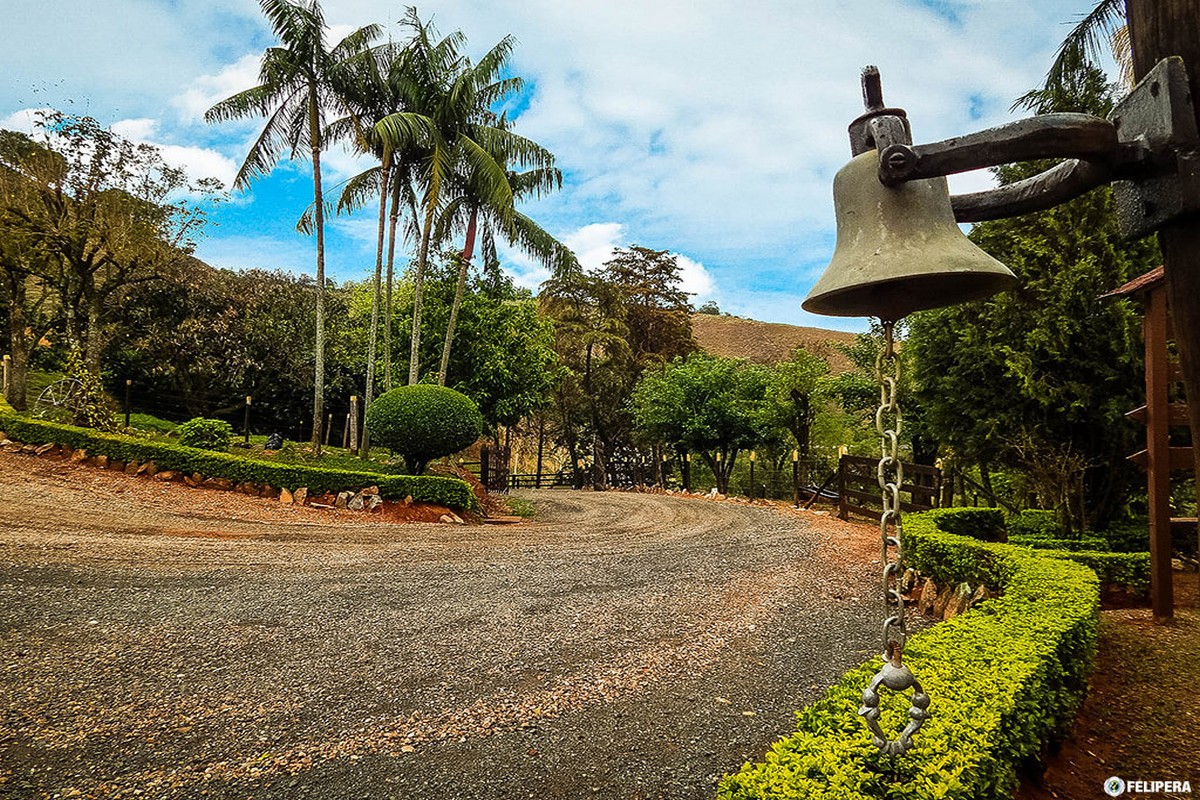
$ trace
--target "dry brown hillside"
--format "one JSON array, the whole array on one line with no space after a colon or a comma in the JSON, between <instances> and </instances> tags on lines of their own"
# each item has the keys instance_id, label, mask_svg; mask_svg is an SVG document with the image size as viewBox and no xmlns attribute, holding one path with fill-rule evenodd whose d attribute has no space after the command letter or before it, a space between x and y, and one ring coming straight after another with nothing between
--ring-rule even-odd
<instances>
[{"instance_id":1,"label":"dry brown hillside","mask_svg":"<svg viewBox=\"0 0 1200 800\"><path fill-rule=\"evenodd\" d=\"M851 343L855 334L843 332L710 314L693 314L692 318L693 334L702 349L710 354L729 357L744 358L757 363L772 364L789 359L796 348L802 347L808 352L827 358L834 375L846 371L850 366L848 359L831 345L835 343Z\"/></svg>"}]
</instances>

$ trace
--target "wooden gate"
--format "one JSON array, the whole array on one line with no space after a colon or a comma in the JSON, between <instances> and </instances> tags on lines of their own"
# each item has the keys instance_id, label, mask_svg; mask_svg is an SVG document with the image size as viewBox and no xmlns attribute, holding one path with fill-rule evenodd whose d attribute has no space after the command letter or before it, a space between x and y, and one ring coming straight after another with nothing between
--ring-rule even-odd
<instances>
[{"instance_id":1,"label":"wooden gate","mask_svg":"<svg viewBox=\"0 0 1200 800\"><path fill-rule=\"evenodd\" d=\"M488 491L506 491L509 487L509 478L510 448L497 445L483 445L480 452L480 479Z\"/></svg>"},{"instance_id":2,"label":"wooden gate","mask_svg":"<svg viewBox=\"0 0 1200 800\"><path fill-rule=\"evenodd\" d=\"M878 459L844 455L839 460L838 473L839 517L847 520L851 512L866 516L878 516L882 510L880 490L878 480ZM935 467L903 463L904 482L901 486L901 512L925 511L938 507L941 495L942 471Z\"/></svg>"}]
</instances>

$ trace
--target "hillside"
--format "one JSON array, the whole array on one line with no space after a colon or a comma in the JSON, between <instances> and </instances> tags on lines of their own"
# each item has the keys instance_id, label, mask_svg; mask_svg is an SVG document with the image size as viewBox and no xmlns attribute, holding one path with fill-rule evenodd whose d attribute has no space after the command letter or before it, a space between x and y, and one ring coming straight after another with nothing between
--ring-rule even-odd
<instances>
[{"instance_id":1,"label":"hillside","mask_svg":"<svg viewBox=\"0 0 1200 800\"><path fill-rule=\"evenodd\" d=\"M828 358L833 374L845 372L850 366L848 359L832 346L837 343L852 343L855 335L851 333L776 323L770 323L730 316L721 316L710 314L693 314L692 319L693 335L703 350L714 355L747 359L756 363L770 364L789 359L796 348L801 347L812 354Z\"/></svg>"}]
</instances>

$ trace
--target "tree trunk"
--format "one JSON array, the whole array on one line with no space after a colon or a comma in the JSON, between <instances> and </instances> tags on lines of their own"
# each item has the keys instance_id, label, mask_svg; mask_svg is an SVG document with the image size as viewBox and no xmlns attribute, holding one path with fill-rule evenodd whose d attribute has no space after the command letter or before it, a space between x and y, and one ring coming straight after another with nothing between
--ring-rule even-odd
<instances>
[{"instance_id":1,"label":"tree trunk","mask_svg":"<svg viewBox=\"0 0 1200 800\"><path fill-rule=\"evenodd\" d=\"M314 350L314 391L311 445L314 453L320 454L322 442L322 429L324 421L324 403L325 287L323 195L320 160L319 108L315 86L309 85L309 131L313 172L314 200L315 206L314 215L316 238L316 328Z\"/></svg>"},{"instance_id":2,"label":"tree trunk","mask_svg":"<svg viewBox=\"0 0 1200 800\"><path fill-rule=\"evenodd\" d=\"M381 184L378 219L377 242L377 252L373 278L371 321L368 337L366 382L363 408L369 407L374 397L374 384L377 353L377 334L379 326L382 271L383 267L387 204L389 193L388 179L391 167L391 156L390 149L385 149L381 166ZM364 424L360 454L361 458L365 460L369 457L369 431L366 426L364 417Z\"/></svg>"},{"instance_id":3,"label":"tree trunk","mask_svg":"<svg viewBox=\"0 0 1200 800\"><path fill-rule=\"evenodd\" d=\"M420 367L421 320L423 293L423 285L428 258L428 253L432 230L434 214L434 209L430 207L427 211L423 228L416 273L414 277L413 300L413 312L408 385L414 385L419 381Z\"/></svg>"},{"instance_id":4,"label":"tree trunk","mask_svg":"<svg viewBox=\"0 0 1200 800\"><path fill-rule=\"evenodd\" d=\"M86 339L84 351L84 366L95 375L100 375L102 357L104 348L102 318L104 304L102 298L97 293L88 293L88 315Z\"/></svg>"},{"instance_id":5,"label":"tree trunk","mask_svg":"<svg viewBox=\"0 0 1200 800\"><path fill-rule=\"evenodd\" d=\"M9 351L11 355L8 392L5 398L14 409L21 411L28 409L26 399L28 362L33 343L27 332L28 328L25 317L26 288L24 276L20 274L8 273L9 293L9 334L10 344Z\"/></svg>"},{"instance_id":6,"label":"tree trunk","mask_svg":"<svg viewBox=\"0 0 1200 800\"><path fill-rule=\"evenodd\" d=\"M393 181L393 193L389 223L385 297L384 354L384 391L390 391L393 387L392 354L393 294L395 242L399 216L401 182L397 179Z\"/></svg>"},{"instance_id":7,"label":"tree trunk","mask_svg":"<svg viewBox=\"0 0 1200 800\"><path fill-rule=\"evenodd\" d=\"M464 249L461 255L455 293L448 322L438 377L438 386L445 386L453 340L458 316L464 292L475 241L477 221L477 210L473 209L468 224Z\"/></svg>"}]
</instances>

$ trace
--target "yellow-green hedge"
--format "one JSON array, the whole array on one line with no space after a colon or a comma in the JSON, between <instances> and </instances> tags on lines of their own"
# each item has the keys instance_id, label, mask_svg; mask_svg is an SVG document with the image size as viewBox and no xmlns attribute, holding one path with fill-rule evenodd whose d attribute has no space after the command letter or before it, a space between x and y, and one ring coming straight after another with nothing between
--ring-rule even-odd
<instances>
[{"instance_id":1,"label":"yellow-green hedge","mask_svg":"<svg viewBox=\"0 0 1200 800\"><path fill-rule=\"evenodd\" d=\"M845 674L818 702L798 712L797 732L775 743L762 763L748 765L721 780L718 796L724 800L763 798L818 800L918 799L1008 800L1016 784L1019 764L1036 758L1046 742L1067 730L1082 700L1095 653L1099 584L1095 572L1080 564L1013 546L946 533L935 520L954 516L951 510L934 515L920 514L905 517L906 561L937 580L982 582L1004 593L964 614L913 635L905 651L905 659L932 698L931 716L914 738L914 748L899 757L881 755L857 712L863 689L882 662L878 658ZM885 730L899 731L907 720L908 698L888 692L883 701Z\"/></svg>"},{"instance_id":2,"label":"yellow-green hedge","mask_svg":"<svg viewBox=\"0 0 1200 800\"><path fill-rule=\"evenodd\" d=\"M415 502L436 504L458 509L475 509L478 501L468 484L460 479L441 476L401 476L278 463L98 431L23 417L6 407L0 407L0 426L12 439L31 444L51 443L86 449L89 455L104 455L119 461L155 462L158 469L225 478L236 483L248 482L292 489L306 486L311 493L354 491L376 484L384 498L403 498L411 495Z\"/></svg>"}]
</instances>

